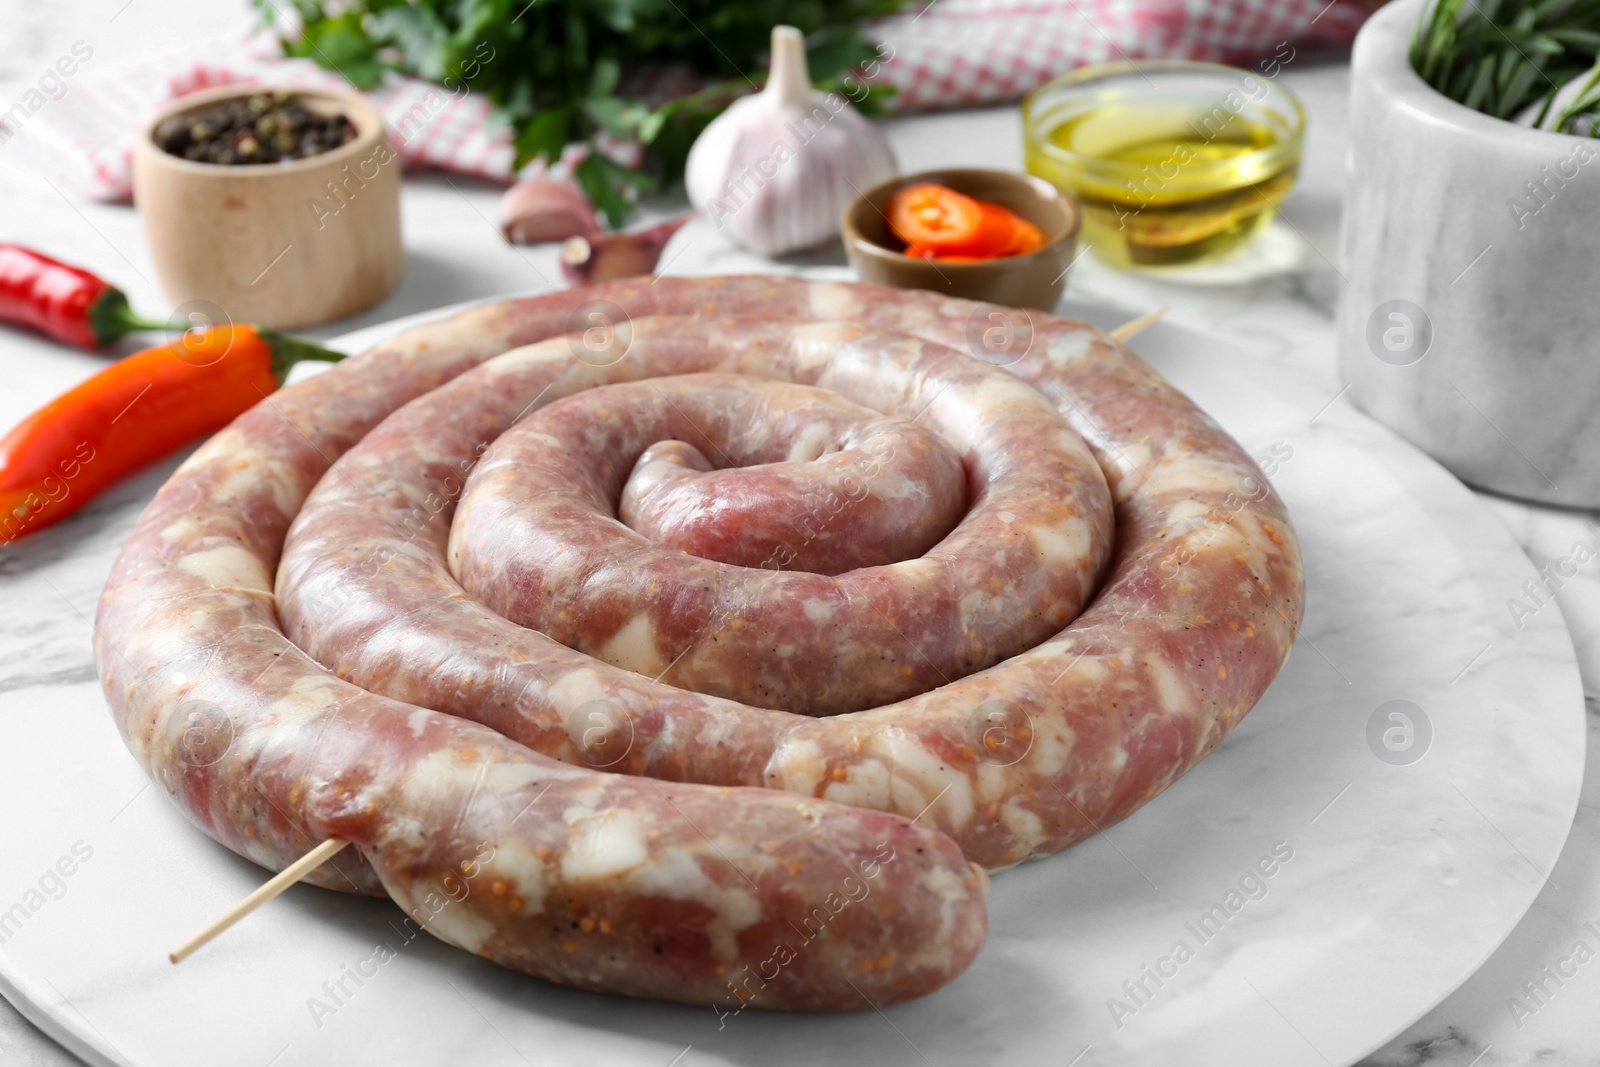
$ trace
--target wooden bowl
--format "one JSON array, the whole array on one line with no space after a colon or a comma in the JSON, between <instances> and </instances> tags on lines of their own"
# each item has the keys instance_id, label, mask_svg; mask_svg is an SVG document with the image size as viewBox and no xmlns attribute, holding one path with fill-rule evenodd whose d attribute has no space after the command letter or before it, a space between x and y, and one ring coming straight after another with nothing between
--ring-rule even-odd
<instances>
[{"instance_id":1,"label":"wooden bowl","mask_svg":"<svg viewBox=\"0 0 1600 1067\"><path fill-rule=\"evenodd\" d=\"M1060 299L1074 255L1080 215L1076 204L1050 183L1028 174L988 169L963 168L930 171L896 178L863 192L847 209L840 224L847 255L860 280L907 288L928 289L979 301L1051 311ZM935 262L906 256L893 248L900 243L891 235L886 215L888 200L902 187L923 182L939 183L963 194L1004 206L1041 228L1046 244L1032 253L969 263Z\"/></svg>"},{"instance_id":2,"label":"wooden bowl","mask_svg":"<svg viewBox=\"0 0 1600 1067\"><path fill-rule=\"evenodd\" d=\"M280 164L223 165L191 161L165 153L154 143L153 132L161 121L223 100L271 91L271 86L226 86L181 97L159 112L137 136L133 156L134 192L163 294L176 305L197 301L213 303L229 320L282 328L310 325L354 313L381 300L400 283L404 265L399 212L400 160L387 139L380 113L358 93L296 88L294 95L309 111L346 114L358 132L352 141L324 154Z\"/></svg>"}]
</instances>

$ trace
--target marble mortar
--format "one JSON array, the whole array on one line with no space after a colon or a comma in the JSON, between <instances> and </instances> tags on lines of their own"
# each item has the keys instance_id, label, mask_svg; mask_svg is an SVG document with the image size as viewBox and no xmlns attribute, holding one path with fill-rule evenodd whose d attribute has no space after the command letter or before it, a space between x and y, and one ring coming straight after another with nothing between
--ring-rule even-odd
<instances>
[{"instance_id":1,"label":"marble mortar","mask_svg":"<svg viewBox=\"0 0 1600 1067\"><path fill-rule=\"evenodd\" d=\"M1409 63L1410 33L1422 0L1400 0L1381 9L1360 32L1353 53L1348 199L1342 238L1347 284L1339 314L1339 358L1352 400L1472 485L1527 499L1577 506L1600 506L1600 215L1600 141L1525 128L1466 108L1425 85Z\"/></svg>"}]
</instances>

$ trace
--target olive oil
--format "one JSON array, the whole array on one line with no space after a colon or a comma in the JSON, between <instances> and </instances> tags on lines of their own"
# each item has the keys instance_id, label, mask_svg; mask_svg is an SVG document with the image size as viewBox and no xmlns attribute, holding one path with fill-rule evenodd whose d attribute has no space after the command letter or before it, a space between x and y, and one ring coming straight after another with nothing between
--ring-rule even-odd
<instances>
[{"instance_id":1,"label":"olive oil","mask_svg":"<svg viewBox=\"0 0 1600 1067\"><path fill-rule=\"evenodd\" d=\"M1101 257L1118 266L1149 267L1181 264L1222 256L1238 248L1271 219L1296 178L1300 157L1298 131L1291 131L1268 110L1257 113L1238 94L1228 98L1207 95L1091 102L1044 117L1027 144L1027 168L1076 196L1083 208L1083 237Z\"/></svg>"}]
</instances>

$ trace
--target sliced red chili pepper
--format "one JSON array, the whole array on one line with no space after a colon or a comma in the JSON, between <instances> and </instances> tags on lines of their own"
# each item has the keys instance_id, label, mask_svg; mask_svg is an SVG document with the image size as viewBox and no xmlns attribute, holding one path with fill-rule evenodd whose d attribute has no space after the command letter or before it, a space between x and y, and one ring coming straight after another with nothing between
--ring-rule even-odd
<instances>
[{"instance_id":1,"label":"sliced red chili pepper","mask_svg":"<svg viewBox=\"0 0 1600 1067\"><path fill-rule=\"evenodd\" d=\"M139 317L131 311L125 294L88 271L58 261L21 246L0 244L0 321L29 326L66 343L92 348L104 345L134 330L165 330L166 323Z\"/></svg>"},{"instance_id":2,"label":"sliced red chili pepper","mask_svg":"<svg viewBox=\"0 0 1600 1067\"><path fill-rule=\"evenodd\" d=\"M1016 231L1013 243L1006 254L1011 255L1020 255L1030 253L1042 247L1045 242L1042 232L1038 227L1026 219L1012 213L1016 223Z\"/></svg>"},{"instance_id":3,"label":"sliced red chili pepper","mask_svg":"<svg viewBox=\"0 0 1600 1067\"><path fill-rule=\"evenodd\" d=\"M966 196L938 184L922 183L898 190L890 200L888 214L892 232L907 245L906 254L921 258L952 262L981 260L1036 251L1045 241L1038 227L1004 206Z\"/></svg>"},{"instance_id":4,"label":"sliced red chili pepper","mask_svg":"<svg viewBox=\"0 0 1600 1067\"><path fill-rule=\"evenodd\" d=\"M890 199L888 214L894 235L909 246L937 249L942 253L977 256L1001 255L1014 239L1014 216L1006 209L970 197L943 186L931 183L921 183L898 190Z\"/></svg>"},{"instance_id":5,"label":"sliced red chili pepper","mask_svg":"<svg viewBox=\"0 0 1600 1067\"><path fill-rule=\"evenodd\" d=\"M275 333L246 326L230 326L191 331L172 342L124 357L27 417L0 440L0 544L36 531L72 514L117 481L196 438L217 431L278 388L291 365L304 359L338 361L342 354Z\"/></svg>"}]
</instances>

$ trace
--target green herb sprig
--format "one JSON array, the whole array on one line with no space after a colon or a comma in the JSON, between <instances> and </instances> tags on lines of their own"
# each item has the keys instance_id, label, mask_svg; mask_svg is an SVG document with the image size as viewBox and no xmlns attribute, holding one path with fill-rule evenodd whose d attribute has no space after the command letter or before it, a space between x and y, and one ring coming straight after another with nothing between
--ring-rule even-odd
<instances>
[{"instance_id":1,"label":"green herb sprig","mask_svg":"<svg viewBox=\"0 0 1600 1067\"><path fill-rule=\"evenodd\" d=\"M1510 119L1531 106L1542 103L1534 125L1547 130L1593 136L1600 121L1600 0L1433 0L1422 8L1413 29L1410 58L1414 69L1429 85L1465 106L1502 119ZM1552 115L1552 107L1561 87L1582 78L1575 94Z\"/></svg>"},{"instance_id":2,"label":"green herb sprig","mask_svg":"<svg viewBox=\"0 0 1600 1067\"><path fill-rule=\"evenodd\" d=\"M857 28L862 20L892 13L907 0L765 0L759 4L713 0L291 0L301 24L297 35L279 38L285 54L312 59L362 88L372 88L389 70L482 94L512 126L518 168L533 159L556 160L570 143L594 143L601 134L641 144L641 166L629 169L597 151L590 151L573 175L613 227L625 223L637 193L666 188L681 179L688 149L703 128L734 99L759 87L766 75L761 66L773 24L792 24L808 35L808 63L819 88L842 90L847 76L879 56ZM687 67L713 84L661 104L619 93L623 72ZM849 82L851 102L868 114L879 114L889 89ZM279 0L252 0L265 25L275 25Z\"/></svg>"}]
</instances>

